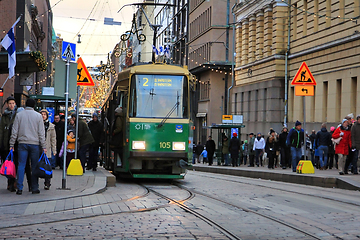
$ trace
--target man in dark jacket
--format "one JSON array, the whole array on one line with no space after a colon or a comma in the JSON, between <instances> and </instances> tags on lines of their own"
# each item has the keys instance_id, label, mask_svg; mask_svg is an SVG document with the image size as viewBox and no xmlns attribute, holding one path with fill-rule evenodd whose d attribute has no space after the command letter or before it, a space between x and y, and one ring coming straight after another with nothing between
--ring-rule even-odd
<instances>
[{"instance_id":1,"label":"man in dark jacket","mask_svg":"<svg viewBox=\"0 0 360 240\"><path fill-rule=\"evenodd\" d=\"M56 139L56 148L57 152L56 157L56 165L60 166L61 170L63 166L62 162L62 158L59 157L60 149L61 151L62 144L64 140L64 132L65 124L64 122L60 120L60 116L58 114L54 116L54 120L53 124L55 125Z\"/></svg>"},{"instance_id":2,"label":"man in dark jacket","mask_svg":"<svg viewBox=\"0 0 360 240\"><path fill-rule=\"evenodd\" d=\"M254 133L250 133L249 136L249 141L248 145L249 153L249 163L248 167L254 167L255 165L254 166L255 151L253 149L254 142L255 140Z\"/></svg>"},{"instance_id":3,"label":"man in dark jacket","mask_svg":"<svg viewBox=\"0 0 360 240\"><path fill-rule=\"evenodd\" d=\"M301 122L297 121L296 120L295 127L291 129L288 135L286 143L289 147L290 145L292 160L292 168L293 172L296 172L296 168L298 163L299 162L302 155L302 152L301 147L304 142L304 131L301 127Z\"/></svg>"},{"instance_id":4,"label":"man in dark jacket","mask_svg":"<svg viewBox=\"0 0 360 240\"><path fill-rule=\"evenodd\" d=\"M320 170L326 170L327 166L328 150L331 145L331 136L329 132L327 131L325 122L324 124L323 122L321 129L316 135L315 142L315 147L317 148L319 152Z\"/></svg>"},{"instance_id":5,"label":"man in dark jacket","mask_svg":"<svg viewBox=\"0 0 360 240\"><path fill-rule=\"evenodd\" d=\"M100 146L103 142L104 130L103 124L98 120L98 116L95 112L93 115L93 120L92 120L88 123L88 127L93 137L94 141L90 147L89 152L89 162L88 169L89 171L92 167L93 172L97 170L97 166L98 152Z\"/></svg>"},{"instance_id":6,"label":"man in dark jacket","mask_svg":"<svg viewBox=\"0 0 360 240\"><path fill-rule=\"evenodd\" d=\"M354 150L353 158L352 163L352 170L353 174L358 174L357 163L358 158L359 154L360 146L360 116L359 114L356 118L356 121L353 125L351 129L352 150Z\"/></svg>"},{"instance_id":7,"label":"man in dark jacket","mask_svg":"<svg viewBox=\"0 0 360 240\"><path fill-rule=\"evenodd\" d=\"M232 166L235 167L237 166L237 163L239 158L240 142L238 138L237 137L237 133L235 132L234 131L232 139L230 140L229 149L231 155L232 161Z\"/></svg>"},{"instance_id":8,"label":"man in dark jacket","mask_svg":"<svg viewBox=\"0 0 360 240\"><path fill-rule=\"evenodd\" d=\"M79 118L79 123L76 122L76 115L74 112L71 116L75 124L79 124L78 127L78 136L77 136L79 143L80 141L79 145L78 156L81 162L83 168L83 172L85 173L86 153L89 149L92 143L94 143L94 140L88 127L84 119Z\"/></svg>"},{"instance_id":9,"label":"man in dark jacket","mask_svg":"<svg viewBox=\"0 0 360 240\"><path fill-rule=\"evenodd\" d=\"M289 146L286 145L286 140L288 135L288 131L287 127L283 127L283 129L280 135L279 136L279 144L281 155L281 163L282 169L286 169L286 168L291 166L291 164L290 151Z\"/></svg>"},{"instance_id":10,"label":"man in dark jacket","mask_svg":"<svg viewBox=\"0 0 360 240\"><path fill-rule=\"evenodd\" d=\"M200 163L200 156L203 150L204 150L204 146L200 143L202 142L198 142L197 146L196 147L196 153L198 157L198 163Z\"/></svg>"},{"instance_id":11,"label":"man in dark jacket","mask_svg":"<svg viewBox=\"0 0 360 240\"><path fill-rule=\"evenodd\" d=\"M213 157L215 150L216 146L214 141L211 136L209 136L205 146L206 146L206 148L208 155L207 154L208 158L209 164L211 166L213 163Z\"/></svg>"},{"instance_id":12,"label":"man in dark jacket","mask_svg":"<svg viewBox=\"0 0 360 240\"><path fill-rule=\"evenodd\" d=\"M310 136L309 137L311 144L310 142L310 146L311 160L314 165L315 162L315 152L314 145L315 147L314 143L316 138L316 131L314 130L312 130L312 132ZM307 148L308 150L308 145Z\"/></svg>"}]
</instances>

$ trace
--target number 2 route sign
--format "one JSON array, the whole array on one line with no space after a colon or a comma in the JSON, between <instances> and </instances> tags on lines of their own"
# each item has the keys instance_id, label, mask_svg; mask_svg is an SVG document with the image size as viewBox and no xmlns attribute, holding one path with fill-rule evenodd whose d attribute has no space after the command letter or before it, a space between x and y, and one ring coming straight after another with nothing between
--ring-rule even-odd
<instances>
[{"instance_id":1,"label":"number 2 route sign","mask_svg":"<svg viewBox=\"0 0 360 240\"><path fill-rule=\"evenodd\" d=\"M304 62L303 62L295 76L291 83L291 85L310 85L315 86L316 84L316 82L306 63Z\"/></svg>"}]
</instances>

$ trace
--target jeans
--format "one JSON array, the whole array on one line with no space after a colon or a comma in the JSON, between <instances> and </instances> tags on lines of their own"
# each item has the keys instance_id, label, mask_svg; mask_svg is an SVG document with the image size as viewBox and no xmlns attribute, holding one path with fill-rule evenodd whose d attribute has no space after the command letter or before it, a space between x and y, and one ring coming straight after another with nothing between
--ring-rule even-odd
<instances>
[{"instance_id":1,"label":"jeans","mask_svg":"<svg viewBox=\"0 0 360 240\"><path fill-rule=\"evenodd\" d=\"M256 165L259 166L259 161L261 164L262 166L262 162L260 160L260 155L263 150L264 149L255 149L255 157Z\"/></svg>"},{"instance_id":2,"label":"jeans","mask_svg":"<svg viewBox=\"0 0 360 240\"><path fill-rule=\"evenodd\" d=\"M17 176L17 186L18 190L23 190L23 184L25 169L26 163L29 155L30 159L32 172L31 180L32 184L32 191L35 191L39 189L38 178L38 177L33 174L34 171L40 156L40 149L39 145L27 144L23 144L19 143L18 148L18 163L19 161Z\"/></svg>"},{"instance_id":3,"label":"jeans","mask_svg":"<svg viewBox=\"0 0 360 240\"><path fill-rule=\"evenodd\" d=\"M320 166L322 168L327 166L328 150L328 146L326 146L322 145L318 147L319 154Z\"/></svg>"},{"instance_id":4,"label":"jeans","mask_svg":"<svg viewBox=\"0 0 360 240\"><path fill-rule=\"evenodd\" d=\"M230 165L229 160L229 154L225 154L227 153L223 154L226 167L228 165Z\"/></svg>"},{"instance_id":5,"label":"jeans","mask_svg":"<svg viewBox=\"0 0 360 240\"><path fill-rule=\"evenodd\" d=\"M283 168L288 166L286 165L290 165L287 167L291 167L289 166L292 165L287 163L290 163L289 158L290 158L289 149L288 147L282 147L281 150L281 165Z\"/></svg>"},{"instance_id":6,"label":"jeans","mask_svg":"<svg viewBox=\"0 0 360 240\"><path fill-rule=\"evenodd\" d=\"M92 144L87 144L85 145L80 147L80 149L78 151L79 158L81 162L83 169L84 173L85 171L86 155L87 150L88 150L91 145Z\"/></svg>"},{"instance_id":7,"label":"jeans","mask_svg":"<svg viewBox=\"0 0 360 240\"><path fill-rule=\"evenodd\" d=\"M291 147L292 164L292 168L293 172L296 172L296 169L299 162L301 158L302 154L302 149L300 148Z\"/></svg>"}]
</instances>

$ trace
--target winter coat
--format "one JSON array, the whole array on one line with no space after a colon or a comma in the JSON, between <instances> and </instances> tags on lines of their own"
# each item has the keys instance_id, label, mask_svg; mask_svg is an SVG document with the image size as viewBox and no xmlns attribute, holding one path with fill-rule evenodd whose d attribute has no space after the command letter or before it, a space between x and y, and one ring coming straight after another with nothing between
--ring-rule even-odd
<instances>
[{"instance_id":1,"label":"winter coat","mask_svg":"<svg viewBox=\"0 0 360 240\"><path fill-rule=\"evenodd\" d=\"M282 132L279 136L278 146L281 148L285 149L289 146L286 145L286 141L288 134L288 132Z\"/></svg>"},{"instance_id":2,"label":"winter coat","mask_svg":"<svg viewBox=\"0 0 360 240\"><path fill-rule=\"evenodd\" d=\"M358 149L356 150L360 150L360 124L356 122L355 122L352 127L351 130L351 137L352 147Z\"/></svg>"},{"instance_id":3,"label":"winter coat","mask_svg":"<svg viewBox=\"0 0 360 240\"><path fill-rule=\"evenodd\" d=\"M332 136L335 139L341 137L340 134L342 131L344 134L339 144L336 144L335 149L335 154L339 154L348 155L349 153L349 149L351 146L351 133L350 129L346 130L345 130L343 126L339 126L334 132Z\"/></svg>"},{"instance_id":4,"label":"winter coat","mask_svg":"<svg viewBox=\"0 0 360 240\"><path fill-rule=\"evenodd\" d=\"M238 138L236 137L234 137L230 140L229 149L231 156L231 158L235 159L239 158L240 142Z\"/></svg>"},{"instance_id":5,"label":"winter coat","mask_svg":"<svg viewBox=\"0 0 360 240\"><path fill-rule=\"evenodd\" d=\"M197 153L197 155L200 155L204 149L204 146L200 144L199 143L196 147Z\"/></svg>"},{"instance_id":6,"label":"winter coat","mask_svg":"<svg viewBox=\"0 0 360 240\"><path fill-rule=\"evenodd\" d=\"M208 153L207 152L205 148L200 155L204 157L202 158L207 158Z\"/></svg>"},{"instance_id":7,"label":"winter coat","mask_svg":"<svg viewBox=\"0 0 360 240\"><path fill-rule=\"evenodd\" d=\"M112 134L110 142L110 145L114 148L120 147L120 149L123 145L123 117L119 115L116 115L113 123L112 130Z\"/></svg>"},{"instance_id":8,"label":"winter coat","mask_svg":"<svg viewBox=\"0 0 360 240\"><path fill-rule=\"evenodd\" d=\"M56 141L56 136L55 125L49 122L49 126L47 129L45 134L46 138L45 140L46 142L46 146L47 152L46 154L49 159L53 157L53 155L55 155L57 154ZM45 126L43 127L47 128ZM44 124L45 125L45 121Z\"/></svg>"},{"instance_id":9,"label":"winter coat","mask_svg":"<svg viewBox=\"0 0 360 240\"><path fill-rule=\"evenodd\" d=\"M229 140L224 140L222 149L222 153L225 154L229 154Z\"/></svg>"},{"instance_id":10,"label":"winter coat","mask_svg":"<svg viewBox=\"0 0 360 240\"><path fill-rule=\"evenodd\" d=\"M206 149L209 155L212 155L210 156L214 155L215 150L216 146L214 140L208 140L206 143Z\"/></svg>"},{"instance_id":11,"label":"winter coat","mask_svg":"<svg viewBox=\"0 0 360 240\"><path fill-rule=\"evenodd\" d=\"M13 111L9 111L8 107L4 112L1 118L0 125L0 146L1 150L5 151L9 151L9 144L11 132L11 128L13 124L16 114L16 107Z\"/></svg>"},{"instance_id":12,"label":"winter coat","mask_svg":"<svg viewBox=\"0 0 360 240\"><path fill-rule=\"evenodd\" d=\"M252 137L249 141L248 146L249 152L249 156L254 155L255 155L255 151L253 149L255 138L256 137Z\"/></svg>"},{"instance_id":13,"label":"winter coat","mask_svg":"<svg viewBox=\"0 0 360 240\"><path fill-rule=\"evenodd\" d=\"M53 122L53 123L55 126L56 135L56 139L57 151L59 151L61 147L64 140L64 134L65 122L61 121L57 122L59 123Z\"/></svg>"},{"instance_id":14,"label":"winter coat","mask_svg":"<svg viewBox=\"0 0 360 240\"><path fill-rule=\"evenodd\" d=\"M88 144L92 144L94 141L94 140L90 131L85 121L81 119L79 119L78 133L78 137L80 144L79 143L80 148Z\"/></svg>"},{"instance_id":15,"label":"winter coat","mask_svg":"<svg viewBox=\"0 0 360 240\"><path fill-rule=\"evenodd\" d=\"M88 127L94 139L94 143L97 145L98 145L103 142L104 134L104 130L103 125L100 121L96 121L92 120L88 123Z\"/></svg>"},{"instance_id":16,"label":"winter coat","mask_svg":"<svg viewBox=\"0 0 360 240\"><path fill-rule=\"evenodd\" d=\"M300 148L304 142L304 130L302 129L299 131L295 129L295 127L291 129L287 137L286 144L291 147Z\"/></svg>"},{"instance_id":17,"label":"winter coat","mask_svg":"<svg viewBox=\"0 0 360 240\"><path fill-rule=\"evenodd\" d=\"M242 146L243 155L246 156L248 155L248 143L244 143Z\"/></svg>"},{"instance_id":18,"label":"winter coat","mask_svg":"<svg viewBox=\"0 0 360 240\"><path fill-rule=\"evenodd\" d=\"M255 149L264 149L266 144L264 138L261 137L259 141L257 137L254 142L253 149L255 152Z\"/></svg>"},{"instance_id":19,"label":"winter coat","mask_svg":"<svg viewBox=\"0 0 360 240\"><path fill-rule=\"evenodd\" d=\"M328 132L326 128L322 128L316 135L315 142L315 148L318 148L320 146L326 146L330 147L331 145L331 134Z\"/></svg>"},{"instance_id":20,"label":"winter coat","mask_svg":"<svg viewBox=\"0 0 360 240\"><path fill-rule=\"evenodd\" d=\"M275 137L269 136L266 141L265 151L267 154L271 154L275 153L278 149L278 141L276 137L275 135Z\"/></svg>"}]
</instances>

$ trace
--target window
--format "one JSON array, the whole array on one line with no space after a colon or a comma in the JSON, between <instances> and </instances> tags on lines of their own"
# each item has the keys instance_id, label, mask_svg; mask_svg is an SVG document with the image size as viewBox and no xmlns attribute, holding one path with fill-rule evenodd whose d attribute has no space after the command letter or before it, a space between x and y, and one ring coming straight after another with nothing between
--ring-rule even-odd
<instances>
[{"instance_id":1,"label":"window","mask_svg":"<svg viewBox=\"0 0 360 240\"><path fill-rule=\"evenodd\" d=\"M357 77L352 77L351 80L351 95L350 100L351 98L350 103L350 112L354 113L354 115L356 115L357 103L356 105L357 101Z\"/></svg>"},{"instance_id":2,"label":"window","mask_svg":"<svg viewBox=\"0 0 360 240\"><path fill-rule=\"evenodd\" d=\"M323 83L323 98L322 115L322 122L327 122L327 117L328 101L328 82L326 81L324 82Z\"/></svg>"},{"instance_id":3,"label":"window","mask_svg":"<svg viewBox=\"0 0 360 240\"><path fill-rule=\"evenodd\" d=\"M132 117L145 117L162 118L168 116L171 118L186 118L188 114L188 106L187 81L184 76L162 75L135 75L132 80L131 91L132 92L131 99L133 103L131 108Z\"/></svg>"},{"instance_id":4,"label":"window","mask_svg":"<svg viewBox=\"0 0 360 240\"><path fill-rule=\"evenodd\" d=\"M342 100L341 102L342 96L342 79L337 79L336 82L336 116L335 114L336 118L335 121L340 121L341 119L341 108Z\"/></svg>"},{"instance_id":5,"label":"window","mask_svg":"<svg viewBox=\"0 0 360 240\"><path fill-rule=\"evenodd\" d=\"M204 83L204 82L200 84L200 100L208 100L209 98L210 87L210 83L209 81L207 82Z\"/></svg>"}]
</instances>

